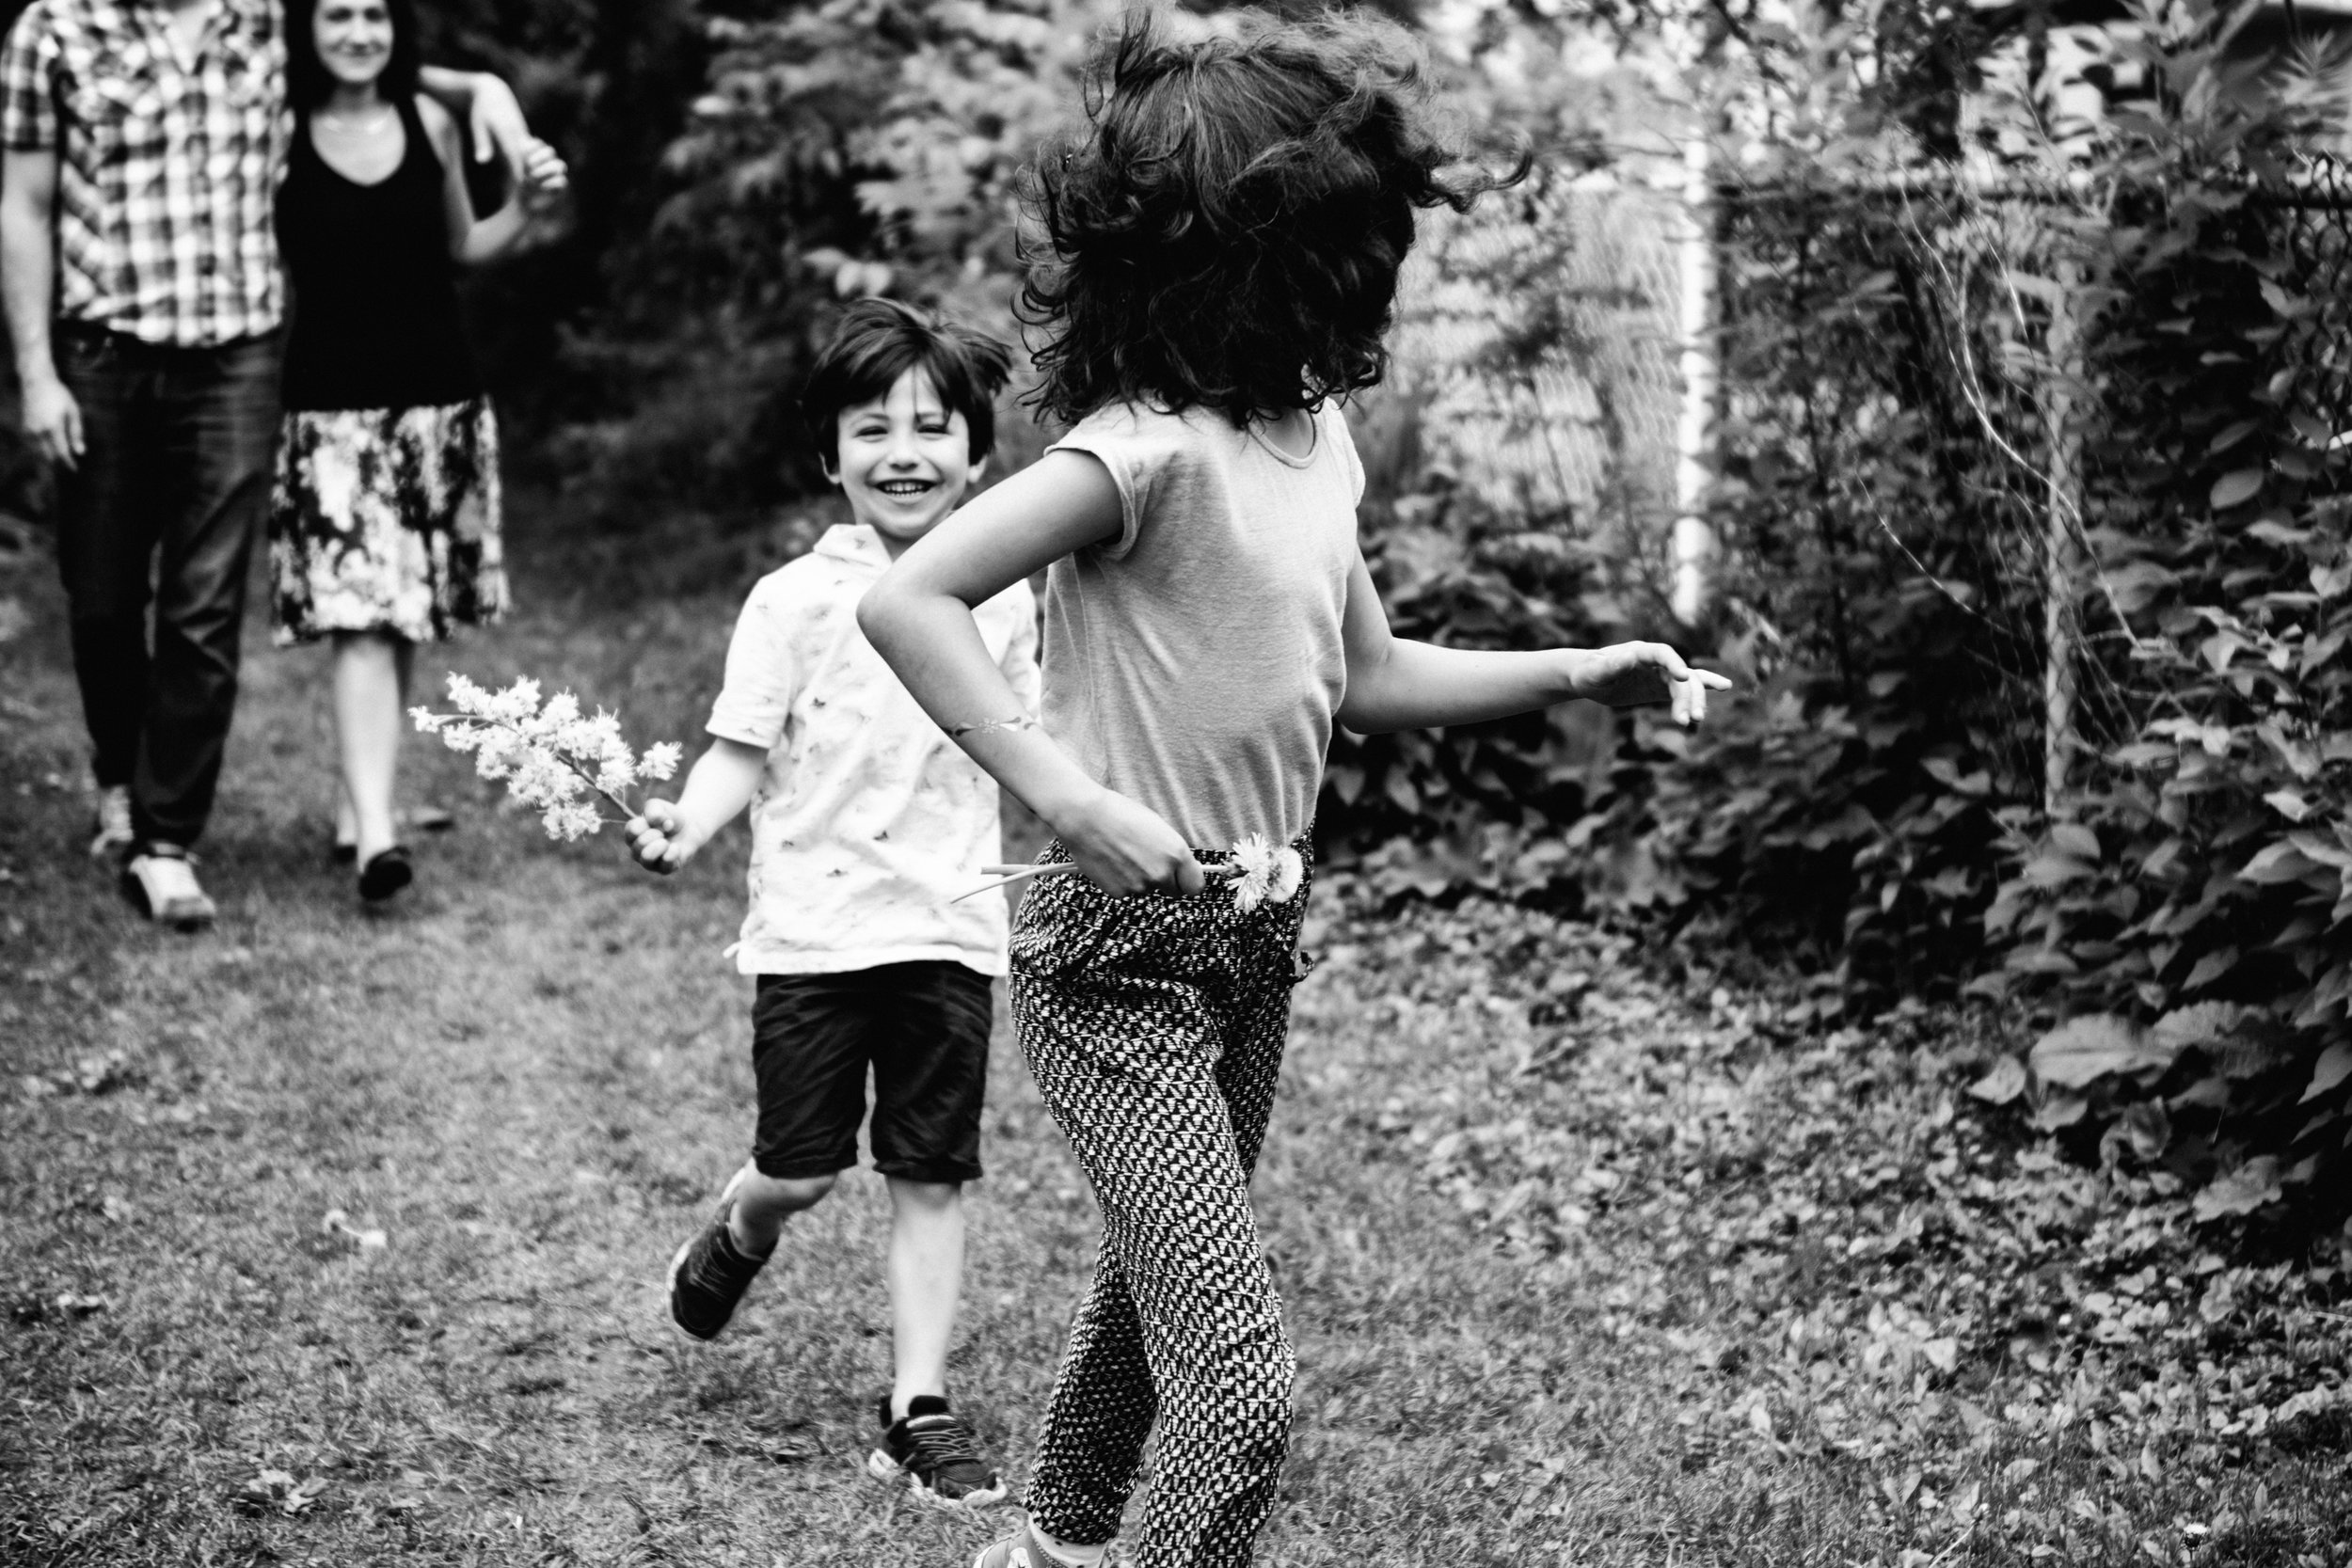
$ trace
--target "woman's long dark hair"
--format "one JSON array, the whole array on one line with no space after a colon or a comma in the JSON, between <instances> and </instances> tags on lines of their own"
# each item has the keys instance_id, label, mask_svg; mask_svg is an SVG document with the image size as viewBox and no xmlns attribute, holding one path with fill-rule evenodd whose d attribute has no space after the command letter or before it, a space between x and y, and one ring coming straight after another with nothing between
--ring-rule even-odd
<instances>
[{"instance_id":1,"label":"woman's long dark hair","mask_svg":"<svg viewBox=\"0 0 2352 1568\"><path fill-rule=\"evenodd\" d=\"M331 96L336 81L316 52L315 14L322 0L287 0L283 11L286 32L288 96L294 108L305 115L326 103ZM397 103L418 91L421 64L418 25L412 0L383 0L392 26L393 40L388 63L378 82L378 91L388 103Z\"/></svg>"},{"instance_id":2,"label":"woman's long dark hair","mask_svg":"<svg viewBox=\"0 0 2352 1568\"><path fill-rule=\"evenodd\" d=\"M1046 330L1034 400L1048 415L1072 421L1111 402L1139 402L1173 411L1205 405L1245 424L1379 382L1399 271L1416 235L1416 208L1468 208L1477 195L1523 178L1527 158L1503 176L1456 169L1468 155L1432 124L1425 61L1407 33L1383 19L1339 13L1188 45L1163 40L1147 16L1132 15L1089 71L1087 125L1048 144L1029 171L1024 193L1042 240L1019 300L1023 321Z\"/></svg>"}]
</instances>

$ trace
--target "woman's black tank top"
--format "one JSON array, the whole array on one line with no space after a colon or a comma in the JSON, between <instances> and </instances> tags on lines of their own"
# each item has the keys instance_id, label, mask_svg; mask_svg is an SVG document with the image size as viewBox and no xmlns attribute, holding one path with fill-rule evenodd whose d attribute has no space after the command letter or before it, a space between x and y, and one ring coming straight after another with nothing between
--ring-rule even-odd
<instances>
[{"instance_id":1,"label":"woman's black tank top","mask_svg":"<svg viewBox=\"0 0 2352 1568\"><path fill-rule=\"evenodd\" d=\"M374 184L357 184L326 166L312 143L307 116L297 129L276 209L280 246L294 290L294 304L284 376L285 405L291 410L395 408L461 403L480 394L480 378L464 341L444 198L444 167L425 132L412 98L395 104L407 147L393 174Z\"/></svg>"}]
</instances>

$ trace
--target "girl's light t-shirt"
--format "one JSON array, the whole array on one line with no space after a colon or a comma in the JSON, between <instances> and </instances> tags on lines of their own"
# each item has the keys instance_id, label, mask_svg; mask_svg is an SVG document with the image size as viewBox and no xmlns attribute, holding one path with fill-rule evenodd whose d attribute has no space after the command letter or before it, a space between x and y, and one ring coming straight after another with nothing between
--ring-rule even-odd
<instances>
[{"instance_id":1,"label":"girl's light t-shirt","mask_svg":"<svg viewBox=\"0 0 2352 1568\"><path fill-rule=\"evenodd\" d=\"M1092 413L1049 450L1089 452L1107 468L1121 499L1121 531L1051 566L1044 608L1043 725L1097 780L1160 813L1197 848L1224 848L1250 832L1285 843L1309 827L1346 675L1342 630L1350 574L1358 556L1356 512L1365 479L1343 414L1328 403L1311 418L1311 449L1296 457L1207 408L1173 413L1122 404Z\"/></svg>"}]
</instances>

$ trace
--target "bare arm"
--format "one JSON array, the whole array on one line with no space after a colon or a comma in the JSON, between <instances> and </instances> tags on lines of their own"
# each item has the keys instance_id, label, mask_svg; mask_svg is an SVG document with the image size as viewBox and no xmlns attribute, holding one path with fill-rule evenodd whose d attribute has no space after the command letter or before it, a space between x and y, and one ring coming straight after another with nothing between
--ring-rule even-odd
<instances>
[{"instance_id":1,"label":"bare arm","mask_svg":"<svg viewBox=\"0 0 2352 1568\"><path fill-rule=\"evenodd\" d=\"M548 146L533 139L525 151L523 176L511 199L486 217L476 214L462 162L462 145L454 119L430 96L418 100L420 117L439 153L444 171L444 205L452 258L463 264L480 264L509 251L522 240L546 203L564 183L561 161Z\"/></svg>"},{"instance_id":2,"label":"bare arm","mask_svg":"<svg viewBox=\"0 0 2352 1568\"><path fill-rule=\"evenodd\" d=\"M860 628L929 715L946 730L1019 718L1025 706L984 645L971 609L1066 554L1116 534L1121 518L1120 499L1108 473L1096 459L1077 452L1055 452L973 500L909 549L859 605ZM1182 836L1154 813L1100 784L1040 728L985 727L956 736L969 756L1047 823L1070 848L1081 870L1107 891L1123 895L1155 888L1194 891L1202 876Z\"/></svg>"},{"instance_id":3,"label":"bare arm","mask_svg":"<svg viewBox=\"0 0 2352 1568\"><path fill-rule=\"evenodd\" d=\"M534 147L545 148L532 135L517 101L509 86L495 75L427 66L420 71L419 87L452 114L466 118L477 161L487 162L494 152L504 160L512 178L519 188L530 177L530 153Z\"/></svg>"},{"instance_id":4,"label":"bare arm","mask_svg":"<svg viewBox=\"0 0 2352 1568\"><path fill-rule=\"evenodd\" d=\"M1688 725L1704 718L1707 690L1727 689L1731 683L1720 674L1692 670L1669 645L1652 642L1628 642L1593 650L1570 649L1510 652L1451 649L1393 637L1367 568L1359 556L1352 568L1343 627L1347 672L1347 692L1337 716L1340 722L1360 735L1471 723L1522 713L1579 697L1621 705L1669 700L1677 721Z\"/></svg>"},{"instance_id":5,"label":"bare arm","mask_svg":"<svg viewBox=\"0 0 2352 1568\"><path fill-rule=\"evenodd\" d=\"M666 874L678 868L748 805L756 793L764 774L768 752L749 744L722 737L713 741L692 768L676 803L649 799L641 816L628 821L625 830L634 857L647 869Z\"/></svg>"},{"instance_id":6,"label":"bare arm","mask_svg":"<svg viewBox=\"0 0 2352 1568\"><path fill-rule=\"evenodd\" d=\"M5 311L23 394L23 421L27 436L53 461L71 468L83 453L83 436L79 407L57 377L54 362L51 326L55 279L55 199L58 170L58 153L52 150L8 150L0 166L0 309Z\"/></svg>"}]
</instances>

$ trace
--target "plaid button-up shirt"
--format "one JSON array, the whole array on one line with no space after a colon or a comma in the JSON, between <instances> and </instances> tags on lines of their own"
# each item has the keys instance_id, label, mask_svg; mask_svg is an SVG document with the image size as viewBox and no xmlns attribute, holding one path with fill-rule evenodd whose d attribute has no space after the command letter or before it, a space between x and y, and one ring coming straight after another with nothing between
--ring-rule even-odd
<instances>
[{"instance_id":1,"label":"plaid button-up shirt","mask_svg":"<svg viewBox=\"0 0 2352 1568\"><path fill-rule=\"evenodd\" d=\"M218 0L191 64L175 44L164 8L139 0L32 0L0 52L0 142L12 150L56 150L57 314L160 344L210 346L272 329L282 318L284 291L271 211L292 129L285 93L283 23L278 0Z\"/></svg>"}]
</instances>

